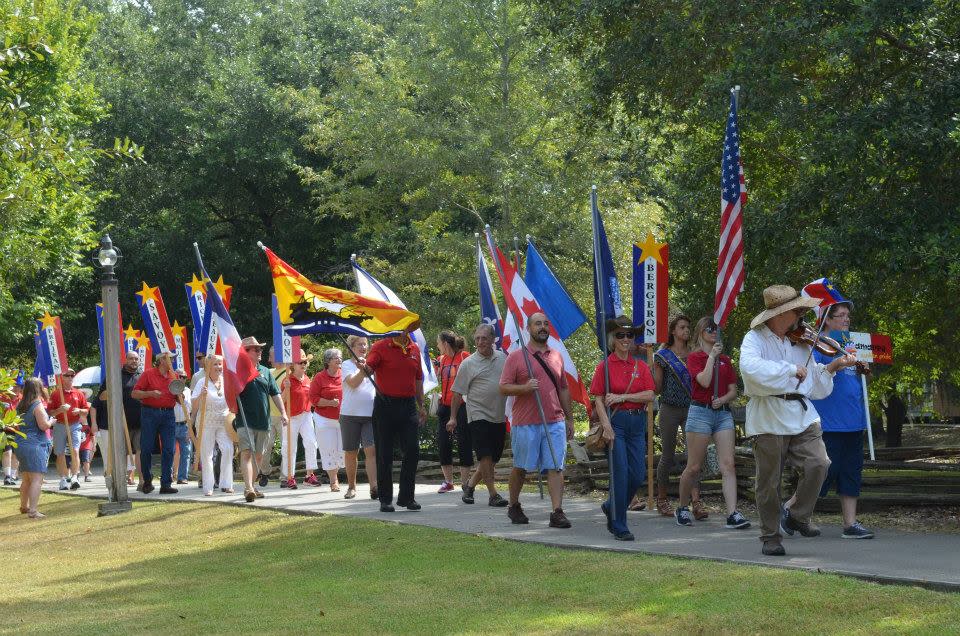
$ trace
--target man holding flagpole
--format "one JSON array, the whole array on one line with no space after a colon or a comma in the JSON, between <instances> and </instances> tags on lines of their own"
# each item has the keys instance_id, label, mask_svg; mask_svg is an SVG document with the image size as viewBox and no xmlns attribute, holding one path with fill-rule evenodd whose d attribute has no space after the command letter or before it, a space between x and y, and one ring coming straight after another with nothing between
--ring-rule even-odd
<instances>
[{"instance_id":1,"label":"man holding flagpole","mask_svg":"<svg viewBox=\"0 0 960 636\"><path fill-rule=\"evenodd\" d=\"M237 428L246 427L247 431L238 433L241 471L244 482L244 493L246 501L250 502L265 495L253 484L257 473L255 466L261 467L264 455L268 450L268 442L272 439L269 434L270 428L270 400L275 405L280 414L282 426L288 426L288 416L275 379L269 368L259 363L265 346L254 337L247 337L241 341L243 352L249 359L257 374L239 394L238 401L242 408L243 417L237 419Z\"/></svg>"}]
</instances>

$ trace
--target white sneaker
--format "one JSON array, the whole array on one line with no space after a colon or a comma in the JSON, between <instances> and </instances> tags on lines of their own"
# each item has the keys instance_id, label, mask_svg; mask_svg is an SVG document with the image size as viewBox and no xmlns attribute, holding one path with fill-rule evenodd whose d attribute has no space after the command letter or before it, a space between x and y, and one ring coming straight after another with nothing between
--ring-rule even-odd
<instances>
[{"instance_id":1,"label":"white sneaker","mask_svg":"<svg viewBox=\"0 0 960 636\"><path fill-rule=\"evenodd\" d=\"M70 486L71 491L72 490L76 490L80 488L79 478L79 474L73 476Z\"/></svg>"},{"instance_id":2,"label":"white sneaker","mask_svg":"<svg viewBox=\"0 0 960 636\"><path fill-rule=\"evenodd\" d=\"M69 488L69 483L68 479L64 477L60 479L59 484L59 490L68 490Z\"/></svg>"}]
</instances>

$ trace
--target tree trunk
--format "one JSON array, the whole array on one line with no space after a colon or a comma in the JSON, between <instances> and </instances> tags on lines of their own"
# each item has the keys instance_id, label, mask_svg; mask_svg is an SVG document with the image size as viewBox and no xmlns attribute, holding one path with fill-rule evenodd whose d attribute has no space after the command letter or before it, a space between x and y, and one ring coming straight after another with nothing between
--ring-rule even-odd
<instances>
[{"instance_id":1,"label":"tree trunk","mask_svg":"<svg viewBox=\"0 0 960 636\"><path fill-rule=\"evenodd\" d=\"M887 426L886 447L890 448L902 446L902 432L903 426L906 420L907 412L906 404L903 401L897 394L889 394L884 410L887 420Z\"/></svg>"}]
</instances>

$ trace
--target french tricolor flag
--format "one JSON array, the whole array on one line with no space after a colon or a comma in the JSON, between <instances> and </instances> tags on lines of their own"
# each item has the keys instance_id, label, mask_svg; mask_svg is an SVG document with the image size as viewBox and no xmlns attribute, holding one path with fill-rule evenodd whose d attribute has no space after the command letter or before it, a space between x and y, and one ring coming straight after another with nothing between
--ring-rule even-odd
<instances>
[{"instance_id":1,"label":"french tricolor flag","mask_svg":"<svg viewBox=\"0 0 960 636\"><path fill-rule=\"evenodd\" d=\"M207 294L207 305L218 332L223 351L224 365L223 371L225 395L230 411L238 413L237 397L243 390L258 374L257 368L243 350L241 344L241 338L215 286L200 261L199 251L195 242L194 246L206 286Z\"/></svg>"}]
</instances>

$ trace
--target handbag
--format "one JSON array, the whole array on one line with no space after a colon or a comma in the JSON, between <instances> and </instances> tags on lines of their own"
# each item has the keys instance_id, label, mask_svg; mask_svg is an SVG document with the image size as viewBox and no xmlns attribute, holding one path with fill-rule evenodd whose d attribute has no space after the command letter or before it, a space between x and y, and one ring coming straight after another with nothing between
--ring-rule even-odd
<instances>
[{"instance_id":1,"label":"handbag","mask_svg":"<svg viewBox=\"0 0 960 636\"><path fill-rule=\"evenodd\" d=\"M590 426L585 441L585 446L589 451L596 452L605 452L609 442L603 438L603 430L597 409L592 410L590 418ZM628 393L632 387L633 381L638 375L639 359L635 361L634 372L625 392ZM611 410L611 417L616 409L614 406Z\"/></svg>"}]
</instances>

